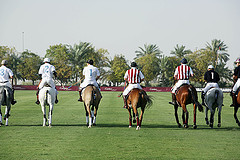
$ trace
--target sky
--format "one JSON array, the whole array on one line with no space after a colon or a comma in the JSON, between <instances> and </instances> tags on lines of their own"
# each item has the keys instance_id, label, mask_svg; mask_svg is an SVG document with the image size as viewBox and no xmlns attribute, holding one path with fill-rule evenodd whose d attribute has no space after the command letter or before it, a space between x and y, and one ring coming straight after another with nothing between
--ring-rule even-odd
<instances>
[{"instance_id":1,"label":"sky","mask_svg":"<svg viewBox=\"0 0 240 160\"><path fill-rule=\"evenodd\" d=\"M4 46L15 47L19 53L27 49L43 57L50 45L65 44L73 45L82 42L89 42L97 49L107 49L112 59L116 55L124 55L127 60L132 61L136 55L135 51L147 44L156 44L165 56L173 56L169 54L178 45L183 45L188 49L193 51L203 48L214 39L219 39L225 43L228 47L229 60L227 64L229 68L234 68L233 62L240 56L240 52L238 48L240 40L240 0L0 0L0 46Z\"/></svg>"}]
</instances>

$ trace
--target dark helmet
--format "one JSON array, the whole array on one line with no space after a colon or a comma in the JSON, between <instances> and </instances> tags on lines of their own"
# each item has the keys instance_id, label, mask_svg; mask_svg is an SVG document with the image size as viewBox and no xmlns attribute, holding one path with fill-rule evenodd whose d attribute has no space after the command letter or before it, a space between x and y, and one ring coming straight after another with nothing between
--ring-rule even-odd
<instances>
[{"instance_id":1,"label":"dark helmet","mask_svg":"<svg viewBox=\"0 0 240 160\"><path fill-rule=\"evenodd\" d=\"M132 62L131 65L131 67L137 67L137 66L136 62Z\"/></svg>"},{"instance_id":2,"label":"dark helmet","mask_svg":"<svg viewBox=\"0 0 240 160\"><path fill-rule=\"evenodd\" d=\"M184 57L180 62L183 64L187 64L187 61Z\"/></svg>"},{"instance_id":3,"label":"dark helmet","mask_svg":"<svg viewBox=\"0 0 240 160\"><path fill-rule=\"evenodd\" d=\"M93 65L93 60L91 59L87 61L88 64Z\"/></svg>"}]
</instances>

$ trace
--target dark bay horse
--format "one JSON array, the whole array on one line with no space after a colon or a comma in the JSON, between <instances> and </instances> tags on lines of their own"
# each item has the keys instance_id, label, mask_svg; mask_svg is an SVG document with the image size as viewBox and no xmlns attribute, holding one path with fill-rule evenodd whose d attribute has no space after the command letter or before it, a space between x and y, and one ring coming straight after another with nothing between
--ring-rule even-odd
<instances>
[{"instance_id":1,"label":"dark bay horse","mask_svg":"<svg viewBox=\"0 0 240 160\"><path fill-rule=\"evenodd\" d=\"M0 127L2 124L2 116L1 107L2 105L6 105L5 115L4 116L4 120L6 121L5 125L8 126L8 119L10 115L11 103L13 97L12 96L12 89L6 86L1 86L0 89Z\"/></svg>"},{"instance_id":2,"label":"dark bay horse","mask_svg":"<svg viewBox=\"0 0 240 160\"><path fill-rule=\"evenodd\" d=\"M240 107L240 90L239 92L240 89L239 87L238 92L236 96L236 102L234 106L234 117L236 121L236 122L240 128L240 123L237 117L238 108Z\"/></svg>"},{"instance_id":3,"label":"dark bay horse","mask_svg":"<svg viewBox=\"0 0 240 160\"><path fill-rule=\"evenodd\" d=\"M88 85L84 90L82 96L85 108L86 114L86 121L88 128L91 128L92 125L96 126L96 119L98 107L101 99L102 98L99 89L92 85ZM94 109L95 107L95 111Z\"/></svg>"},{"instance_id":4,"label":"dark bay horse","mask_svg":"<svg viewBox=\"0 0 240 160\"><path fill-rule=\"evenodd\" d=\"M178 112L178 106L182 107L182 113L183 127L187 128L189 127L188 124L189 113L186 107L186 105L193 103L194 109L194 117L193 124L194 122L193 128L195 129L197 128L196 121L196 109L198 106L198 110L201 112L203 112L203 109L202 105L198 102L198 98L196 90L192 85L185 84L181 86L176 94L176 98L177 104L174 106L175 110L175 115L176 121L178 125L178 127L181 127L181 125L179 122L178 115L177 110ZM185 115L186 113L186 117Z\"/></svg>"},{"instance_id":5,"label":"dark bay horse","mask_svg":"<svg viewBox=\"0 0 240 160\"><path fill-rule=\"evenodd\" d=\"M132 122L131 107L133 110L133 115L136 115L137 126L136 130L140 130L142 121L143 120L143 116L145 109L146 108L151 106L152 105L152 101L151 97L147 95L145 91L137 88L135 88L131 90L129 96L127 100L127 107L129 114L129 128L133 127L132 126ZM141 112L140 119L138 113L137 108L141 108Z\"/></svg>"}]
</instances>

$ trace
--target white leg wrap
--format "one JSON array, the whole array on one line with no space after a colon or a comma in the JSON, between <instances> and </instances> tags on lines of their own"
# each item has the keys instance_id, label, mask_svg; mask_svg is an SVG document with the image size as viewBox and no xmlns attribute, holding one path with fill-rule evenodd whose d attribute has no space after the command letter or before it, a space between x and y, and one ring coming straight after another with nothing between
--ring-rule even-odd
<instances>
[{"instance_id":1,"label":"white leg wrap","mask_svg":"<svg viewBox=\"0 0 240 160\"><path fill-rule=\"evenodd\" d=\"M43 118L43 126L46 126L46 120L47 119Z\"/></svg>"},{"instance_id":2,"label":"white leg wrap","mask_svg":"<svg viewBox=\"0 0 240 160\"><path fill-rule=\"evenodd\" d=\"M6 118L6 124L4 125L8 126L8 118Z\"/></svg>"},{"instance_id":3,"label":"white leg wrap","mask_svg":"<svg viewBox=\"0 0 240 160\"><path fill-rule=\"evenodd\" d=\"M2 123L2 115L0 113L0 123Z\"/></svg>"},{"instance_id":4,"label":"white leg wrap","mask_svg":"<svg viewBox=\"0 0 240 160\"><path fill-rule=\"evenodd\" d=\"M93 126L92 125L92 119L93 118L89 117L89 127Z\"/></svg>"},{"instance_id":5,"label":"white leg wrap","mask_svg":"<svg viewBox=\"0 0 240 160\"><path fill-rule=\"evenodd\" d=\"M96 124L96 116L94 116L93 123L94 124Z\"/></svg>"},{"instance_id":6,"label":"white leg wrap","mask_svg":"<svg viewBox=\"0 0 240 160\"><path fill-rule=\"evenodd\" d=\"M52 123L52 115L49 115L49 125L53 124Z\"/></svg>"}]
</instances>

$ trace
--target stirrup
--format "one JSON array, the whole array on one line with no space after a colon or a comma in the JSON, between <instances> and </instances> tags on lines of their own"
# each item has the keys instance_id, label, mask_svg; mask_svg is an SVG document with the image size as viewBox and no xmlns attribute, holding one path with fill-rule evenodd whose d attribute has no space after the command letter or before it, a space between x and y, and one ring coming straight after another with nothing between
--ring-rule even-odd
<instances>
[{"instance_id":1,"label":"stirrup","mask_svg":"<svg viewBox=\"0 0 240 160\"><path fill-rule=\"evenodd\" d=\"M56 105L58 103L58 99L56 99L55 102Z\"/></svg>"},{"instance_id":2,"label":"stirrup","mask_svg":"<svg viewBox=\"0 0 240 160\"><path fill-rule=\"evenodd\" d=\"M14 100L10 103L13 105L17 103L17 102L18 101Z\"/></svg>"},{"instance_id":3,"label":"stirrup","mask_svg":"<svg viewBox=\"0 0 240 160\"><path fill-rule=\"evenodd\" d=\"M40 101L38 100L35 102L38 106L40 103Z\"/></svg>"}]
</instances>

